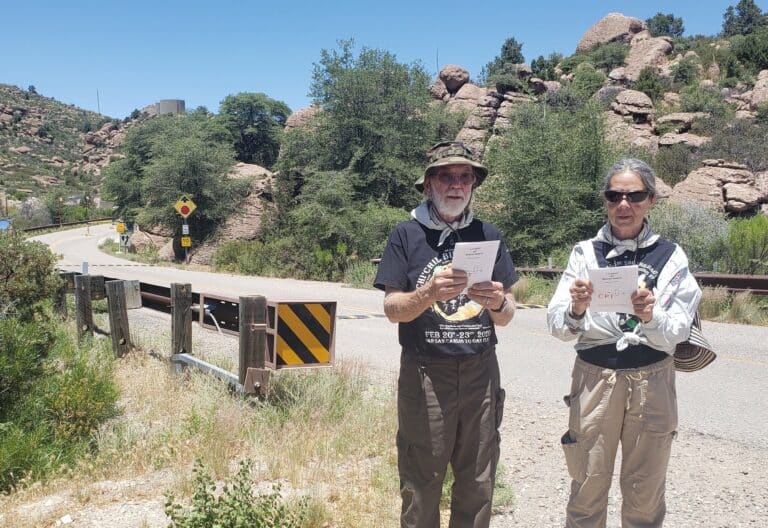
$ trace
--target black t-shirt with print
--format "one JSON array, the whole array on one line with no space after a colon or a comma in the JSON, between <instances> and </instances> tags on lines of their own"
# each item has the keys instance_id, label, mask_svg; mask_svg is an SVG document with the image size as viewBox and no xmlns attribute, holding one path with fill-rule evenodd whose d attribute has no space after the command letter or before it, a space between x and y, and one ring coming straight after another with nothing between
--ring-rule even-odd
<instances>
[{"instance_id":1,"label":"black t-shirt with print","mask_svg":"<svg viewBox=\"0 0 768 528\"><path fill-rule=\"evenodd\" d=\"M374 286L383 290L388 287L407 292L413 291L424 284L437 272L449 266L452 260L454 246L457 241L468 242L492 240L501 240L491 280L501 282L505 289L514 284L518 278L512 261L500 232L495 226L475 219L467 227L451 234L439 248L440 231L427 228L415 220L400 223L392 231L378 268ZM399 324L399 340L404 353L434 356L462 356L480 353L497 343L494 326L486 309L462 294L446 302L436 302L412 322Z\"/></svg>"}]
</instances>

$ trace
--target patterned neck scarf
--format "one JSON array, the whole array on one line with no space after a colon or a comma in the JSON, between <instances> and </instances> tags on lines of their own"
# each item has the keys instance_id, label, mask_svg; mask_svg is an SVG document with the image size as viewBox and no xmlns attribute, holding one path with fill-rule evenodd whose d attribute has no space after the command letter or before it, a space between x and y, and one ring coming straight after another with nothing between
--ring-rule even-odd
<instances>
[{"instance_id":1,"label":"patterned neck scarf","mask_svg":"<svg viewBox=\"0 0 768 528\"><path fill-rule=\"evenodd\" d=\"M644 248L652 245L658 240L659 236L653 232L646 219L644 221L643 226L639 234L634 238L623 240L618 239L612 234L610 223L606 223L599 231L596 236L596 241L605 242L613 247L606 256L608 260L619 256L628 251L635 252L640 248Z\"/></svg>"},{"instance_id":2,"label":"patterned neck scarf","mask_svg":"<svg viewBox=\"0 0 768 528\"><path fill-rule=\"evenodd\" d=\"M438 214L430 200L426 200L411 211L411 217L429 229L442 231L438 243L438 247L443 244L450 234L466 227L473 221L473 214L471 209L467 208L459 219L450 223L444 221Z\"/></svg>"}]
</instances>

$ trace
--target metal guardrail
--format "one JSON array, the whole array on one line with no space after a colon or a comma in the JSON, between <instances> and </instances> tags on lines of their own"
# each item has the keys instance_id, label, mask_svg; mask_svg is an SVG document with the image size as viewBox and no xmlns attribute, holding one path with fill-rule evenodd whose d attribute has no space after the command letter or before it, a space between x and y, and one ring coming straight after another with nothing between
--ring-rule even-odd
<instances>
[{"instance_id":1,"label":"metal guardrail","mask_svg":"<svg viewBox=\"0 0 768 528\"><path fill-rule=\"evenodd\" d=\"M61 223L38 226L22 229L19 231L28 232L32 232L44 230L49 229L56 229L62 227L67 227L81 225L86 225L92 223L96 223L114 220L110 217L104 218L98 218L90 219L86 221L81 221Z\"/></svg>"},{"instance_id":2,"label":"metal guardrail","mask_svg":"<svg viewBox=\"0 0 768 528\"><path fill-rule=\"evenodd\" d=\"M730 293L737 293L748 291L756 295L768 295L768 275L752 275L722 274L699 272L694 272L693 275L697 280L700 286L707 287L726 287ZM564 270L557 268L547 268L517 267L518 272L535 274L543 277L552 279L560 276Z\"/></svg>"}]
</instances>

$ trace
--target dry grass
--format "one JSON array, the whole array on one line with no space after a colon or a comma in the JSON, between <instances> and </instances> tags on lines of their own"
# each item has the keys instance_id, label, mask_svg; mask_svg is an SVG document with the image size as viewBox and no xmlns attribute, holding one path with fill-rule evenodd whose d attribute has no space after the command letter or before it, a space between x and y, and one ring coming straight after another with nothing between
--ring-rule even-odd
<instances>
[{"instance_id":1,"label":"dry grass","mask_svg":"<svg viewBox=\"0 0 768 528\"><path fill-rule=\"evenodd\" d=\"M768 325L768 303L763 299L758 298L748 291L741 292L734 295L730 294L724 286L715 288L704 288L701 302L699 307L702 318L719 322L745 324L763 326Z\"/></svg>"}]
</instances>

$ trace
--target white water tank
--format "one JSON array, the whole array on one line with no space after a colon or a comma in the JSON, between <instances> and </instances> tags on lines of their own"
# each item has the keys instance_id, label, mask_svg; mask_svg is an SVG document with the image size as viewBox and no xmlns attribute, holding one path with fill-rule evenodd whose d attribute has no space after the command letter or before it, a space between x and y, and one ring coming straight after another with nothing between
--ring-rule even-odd
<instances>
[{"instance_id":1,"label":"white water tank","mask_svg":"<svg viewBox=\"0 0 768 528\"><path fill-rule=\"evenodd\" d=\"M166 99L158 101L156 106L158 115L171 114L181 114L185 113L185 101L178 99Z\"/></svg>"}]
</instances>

